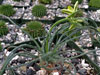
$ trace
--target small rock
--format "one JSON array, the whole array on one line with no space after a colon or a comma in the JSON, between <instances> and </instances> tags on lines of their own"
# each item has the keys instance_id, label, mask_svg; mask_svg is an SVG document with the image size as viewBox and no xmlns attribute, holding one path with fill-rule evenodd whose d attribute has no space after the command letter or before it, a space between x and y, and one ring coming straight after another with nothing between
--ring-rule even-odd
<instances>
[{"instance_id":1,"label":"small rock","mask_svg":"<svg viewBox=\"0 0 100 75\"><path fill-rule=\"evenodd\" d=\"M26 72L26 66L21 66L20 69L21 70L25 72Z\"/></svg>"},{"instance_id":2,"label":"small rock","mask_svg":"<svg viewBox=\"0 0 100 75\"><path fill-rule=\"evenodd\" d=\"M19 59L18 57L18 62L21 63L21 64L26 62L26 59L21 57Z\"/></svg>"},{"instance_id":3,"label":"small rock","mask_svg":"<svg viewBox=\"0 0 100 75\"><path fill-rule=\"evenodd\" d=\"M78 64L80 62L76 59L72 59L72 63Z\"/></svg>"},{"instance_id":4,"label":"small rock","mask_svg":"<svg viewBox=\"0 0 100 75\"><path fill-rule=\"evenodd\" d=\"M87 73L86 69L82 69L77 72L81 75L87 75Z\"/></svg>"},{"instance_id":5,"label":"small rock","mask_svg":"<svg viewBox=\"0 0 100 75\"><path fill-rule=\"evenodd\" d=\"M52 72L51 75L60 75L59 72Z\"/></svg>"},{"instance_id":6,"label":"small rock","mask_svg":"<svg viewBox=\"0 0 100 75\"><path fill-rule=\"evenodd\" d=\"M37 73L31 69L29 69L26 71L26 75L35 75Z\"/></svg>"},{"instance_id":7,"label":"small rock","mask_svg":"<svg viewBox=\"0 0 100 75\"><path fill-rule=\"evenodd\" d=\"M34 68L36 71L40 70L40 67L36 64L34 64Z\"/></svg>"},{"instance_id":8,"label":"small rock","mask_svg":"<svg viewBox=\"0 0 100 75\"><path fill-rule=\"evenodd\" d=\"M83 68L86 68L90 65L86 63L85 64L85 59L84 58L81 62L81 64Z\"/></svg>"},{"instance_id":9,"label":"small rock","mask_svg":"<svg viewBox=\"0 0 100 75\"><path fill-rule=\"evenodd\" d=\"M12 60L16 60L20 57L18 56L19 55L15 56Z\"/></svg>"},{"instance_id":10,"label":"small rock","mask_svg":"<svg viewBox=\"0 0 100 75\"><path fill-rule=\"evenodd\" d=\"M40 70L36 72L36 75L46 75L46 70L42 69L44 70Z\"/></svg>"}]
</instances>

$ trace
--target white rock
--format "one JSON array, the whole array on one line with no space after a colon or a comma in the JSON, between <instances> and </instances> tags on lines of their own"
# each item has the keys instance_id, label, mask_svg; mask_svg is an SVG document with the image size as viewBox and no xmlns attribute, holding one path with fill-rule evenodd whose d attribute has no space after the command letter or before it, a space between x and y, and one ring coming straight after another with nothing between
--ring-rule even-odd
<instances>
[{"instance_id":1,"label":"white rock","mask_svg":"<svg viewBox=\"0 0 100 75\"><path fill-rule=\"evenodd\" d=\"M40 70L36 72L36 75L46 75L46 70Z\"/></svg>"},{"instance_id":2,"label":"white rock","mask_svg":"<svg viewBox=\"0 0 100 75\"><path fill-rule=\"evenodd\" d=\"M38 56L40 54L37 52L33 55Z\"/></svg>"},{"instance_id":3,"label":"white rock","mask_svg":"<svg viewBox=\"0 0 100 75\"><path fill-rule=\"evenodd\" d=\"M8 55L12 52L10 52L6 49L5 48L4 53L6 56L10 56Z\"/></svg>"},{"instance_id":4,"label":"white rock","mask_svg":"<svg viewBox=\"0 0 100 75\"><path fill-rule=\"evenodd\" d=\"M59 72L52 72L51 75L60 75Z\"/></svg>"},{"instance_id":5,"label":"white rock","mask_svg":"<svg viewBox=\"0 0 100 75\"><path fill-rule=\"evenodd\" d=\"M87 5L83 5L83 8L88 9L89 6Z\"/></svg>"},{"instance_id":6,"label":"white rock","mask_svg":"<svg viewBox=\"0 0 100 75\"><path fill-rule=\"evenodd\" d=\"M83 68L86 68L90 65L86 63L85 64L85 59L84 58L81 62L81 64Z\"/></svg>"},{"instance_id":7,"label":"white rock","mask_svg":"<svg viewBox=\"0 0 100 75\"><path fill-rule=\"evenodd\" d=\"M11 40L11 34L7 34L6 38L9 40Z\"/></svg>"},{"instance_id":8,"label":"white rock","mask_svg":"<svg viewBox=\"0 0 100 75\"><path fill-rule=\"evenodd\" d=\"M19 55L15 56L12 60L16 60L20 57L18 56Z\"/></svg>"},{"instance_id":9,"label":"white rock","mask_svg":"<svg viewBox=\"0 0 100 75\"><path fill-rule=\"evenodd\" d=\"M4 48L8 45L3 42L1 42L2 47Z\"/></svg>"}]
</instances>

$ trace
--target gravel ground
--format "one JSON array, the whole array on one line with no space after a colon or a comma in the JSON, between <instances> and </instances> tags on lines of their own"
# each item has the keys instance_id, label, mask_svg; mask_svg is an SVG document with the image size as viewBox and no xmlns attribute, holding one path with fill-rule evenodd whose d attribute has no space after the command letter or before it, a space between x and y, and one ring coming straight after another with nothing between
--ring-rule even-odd
<instances>
[{"instance_id":1,"label":"gravel ground","mask_svg":"<svg viewBox=\"0 0 100 75\"><path fill-rule=\"evenodd\" d=\"M65 7L71 4L70 0L54 0L51 5L49 4L46 5L47 9L48 7L47 14L47 15L41 18L37 18L33 16L31 12L32 8L35 4L38 4L37 0L32 2L31 4L30 1L31 0L25 0L25 2L15 2L11 0L4 0L3 3L4 4L10 4L14 6L23 6L20 8L13 8L17 11L15 15L10 17L13 19L19 19L21 18L25 20L37 20L35 19L42 20L55 20L55 17L67 17L67 15L66 14L62 14L60 10L64 7ZM4 48L9 45L14 43L15 44L30 40L28 36L24 34L21 30L12 24L11 25L8 21L6 24L7 25L9 29L9 33L6 35L2 37L0 37L0 40L3 47ZM93 68L87 63L85 59L81 58L76 58L78 59L68 60L66 61L70 61L68 62L73 63L75 66L77 71L77 75L96 75ZM44 69L41 69L38 65L38 63L32 63L26 66L23 66L17 69L15 69L16 74L19 75L47 75L46 72L48 72ZM88 30L86 30L82 31L83 34L81 35L84 35L84 37L81 37L76 43L80 46L84 46L91 47L92 45L91 41L90 36L86 36L87 35L89 34ZM10 65L15 66L19 64L25 63L31 61L29 60L34 60L31 58L26 58L21 56L17 56L15 57L14 57L10 63ZM87 17L87 15L92 19L96 21L99 21L100 23L100 10L95 10L97 11L93 11L83 12L85 13L84 17ZM10 51L6 49L5 50L5 51L0 52L0 70L2 66L6 57L8 56L11 51ZM73 49L68 48L70 47L63 46L65 47L61 49L65 51L67 51L63 54L61 54L61 56L68 57L79 55L77 53L73 52L66 52L68 51L66 50L71 50L76 51ZM73 70L70 72L74 73L73 68L72 69L71 65L64 63L63 65L64 69L62 70L63 75L71 75L70 73L65 70L68 69ZM88 7L88 2L85 0L84 0L82 4L79 5L79 8L88 9L89 5ZM31 53L35 54L33 55L37 55L39 54L36 50L32 49L27 50ZM59 70L55 71L53 71L52 70L51 75L60 75L60 74ZM49 31L50 27L50 25L48 24L44 26L46 27L45 28L47 32ZM97 59L99 66L100 64L100 56L98 56ZM4 75L9 75L10 73L10 71L6 71ZM21 28L26 27L26 24L23 24L21 27ZM100 51L97 51L96 54L100 55ZM95 58L92 58L93 56L94 55L89 55L93 60ZM88 52L88 50L84 50L84 52ZM96 49L100 49L98 48L96 47ZM24 7L29 6L26 8ZM23 52L22 50L21 52Z\"/></svg>"}]
</instances>

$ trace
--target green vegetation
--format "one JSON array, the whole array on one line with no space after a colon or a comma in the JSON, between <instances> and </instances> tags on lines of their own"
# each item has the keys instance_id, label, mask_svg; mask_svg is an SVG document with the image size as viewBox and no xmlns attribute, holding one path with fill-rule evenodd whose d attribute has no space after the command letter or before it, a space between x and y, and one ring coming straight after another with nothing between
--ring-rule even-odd
<instances>
[{"instance_id":1,"label":"green vegetation","mask_svg":"<svg viewBox=\"0 0 100 75\"><path fill-rule=\"evenodd\" d=\"M32 37L36 37L43 36L45 32L45 30L43 26L40 22L36 21L32 21L28 23L26 28L24 30L28 32Z\"/></svg>"},{"instance_id":2,"label":"green vegetation","mask_svg":"<svg viewBox=\"0 0 100 75\"><path fill-rule=\"evenodd\" d=\"M90 0L89 5L93 7L100 8L100 0Z\"/></svg>"},{"instance_id":3,"label":"green vegetation","mask_svg":"<svg viewBox=\"0 0 100 75\"><path fill-rule=\"evenodd\" d=\"M0 5L0 14L2 14L7 16L11 16L15 13L15 9L14 11L13 6L6 4L8 5Z\"/></svg>"},{"instance_id":4,"label":"green vegetation","mask_svg":"<svg viewBox=\"0 0 100 75\"><path fill-rule=\"evenodd\" d=\"M76 3L76 1L80 2L78 3L81 4L83 0L71 0L71 3L74 4Z\"/></svg>"},{"instance_id":5,"label":"green vegetation","mask_svg":"<svg viewBox=\"0 0 100 75\"><path fill-rule=\"evenodd\" d=\"M0 36L2 36L8 33L8 29L7 26L6 26L4 21L0 21Z\"/></svg>"},{"instance_id":6,"label":"green vegetation","mask_svg":"<svg viewBox=\"0 0 100 75\"><path fill-rule=\"evenodd\" d=\"M40 3L49 4L51 3L51 0L39 0Z\"/></svg>"},{"instance_id":7,"label":"green vegetation","mask_svg":"<svg viewBox=\"0 0 100 75\"><path fill-rule=\"evenodd\" d=\"M41 5L35 5L32 9L32 14L37 17L42 17L46 15L47 11L46 12L46 7L44 5L40 4Z\"/></svg>"},{"instance_id":8,"label":"green vegetation","mask_svg":"<svg viewBox=\"0 0 100 75\"><path fill-rule=\"evenodd\" d=\"M81 9L79 9L75 16L76 17L82 17L83 15L83 10Z\"/></svg>"},{"instance_id":9,"label":"green vegetation","mask_svg":"<svg viewBox=\"0 0 100 75\"><path fill-rule=\"evenodd\" d=\"M62 9L62 13L64 13L70 15L72 16L68 17L68 22L70 23L70 27L65 30L66 31L70 31L65 35L70 35L73 31L75 29L78 27L81 27L82 26L81 22L82 24L83 20L79 18L76 17L81 17L83 15L83 11L80 9L78 9L77 3L74 7L68 6L68 8L66 9ZM80 35L80 31L78 32L72 36L72 38ZM73 15L71 15L71 14L72 14ZM69 20L69 18L70 18L70 19ZM75 38L75 40L76 40L76 39Z\"/></svg>"}]
</instances>

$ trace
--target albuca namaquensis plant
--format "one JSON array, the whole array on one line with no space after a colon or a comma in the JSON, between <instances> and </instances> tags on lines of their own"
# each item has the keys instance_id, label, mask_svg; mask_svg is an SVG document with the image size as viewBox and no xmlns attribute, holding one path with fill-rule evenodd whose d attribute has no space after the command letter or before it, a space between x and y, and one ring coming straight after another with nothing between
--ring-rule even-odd
<instances>
[{"instance_id":1,"label":"albuca namaquensis plant","mask_svg":"<svg viewBox=\"0 0 100 75\"><path fill-rule=\"evenodd\" d=\"M49 4L50 4L52 0L39 0L40 3Z\"/></svg>"},{"instance_id":2,"label":"albuca namaquensis plant","mask_svg":"<svg viewBox=\"0 0 100 75\"><path fill-rule=\"evenodd\" d=\"M35 21L30 21L32 22L28 22L27 25L27 26L24 30L29 33L32 37L35 37L44 36L45 32L45 30L41 22Z\"/></svg>"},{"instance_id":3,"label":"albuca namaquensis plant","mask_svg":"<svg viewBox=\"0 0 100 75\"><path fill-rule=\"evenodd\" d=\"M8 29L6 25L5 26L5 21L2 21L1 19L0 24L0 36L2 36L8 33Z\"/></svg>"},{"instance_id":4,"label":"albuca namaquensis plant","mask_svg":"<svg viewBox=\"0 0 100 75\"><path fill-rule=\"evenodd\" d=\"M8 16L13 16L11 15L15 14L15 9L14 11L13 6L7 4L5 5L0 5L0 14L2 14Z\"/></svg>"},{"instance_id":5,"label":"albuca namaquensis plant","mask_svg":"<svg viewBox=\"0 0 100 75\"><path fill-rule=\"evenodd\" d=\"M62 12L68 14L68 17L65 18L64 19L59 20L52 25L51 29L49 30L50 33L53 30L53 28L55 28L58 25L67 21L70 21L70 20L73 21L73 19L77 22L78 21L79 24L80 22L85 23L86 26L86 28L89 28L89 29L94 29L94 31L96 31L98 34L97 29L98 28L95 22L93 20L90 19L82 18L81 19L78 18L79 19L75 18L75 16L77 13L78 12L78 1L75 3L74 8L71 7L71 6L68 6L68 9L63 9ZM100 74L99 70L100 71L100 67L89 58L87 55L83 55L84 57L90 65L92 65L95 68L95 70L98 74ZM84 52L82 48L80 48L79 46L75 44L75 42L74 41L70 41L68 43L70 45L71 48L74 48L76 50L82 52L83 54ZM75 26L75 24L72 24L70 25L68 30L71 30L75 28L76 29L77 26ZM93 28L90 26L90 23L87 23L89 21L93 22L91 24L93 26ZM99 45L100 44L100 42L97 41ZM85 27L85 26L81 26L81 27ZM76 21L75 19L77 19ZM77 24L76 24L77 25ZM87 26L88 25L88 26ZM80 26L79 26L80 27ZM89 27L90 27L90 28ZM96 28L96 29L95 29ZM93 38L93 37L92 37ZM100 46L99 46L100 47Z\"/></svg>"},{"instance_id":6,"label":"albuca namaquensis plant","mask_svg":"<svg viewBox=\"0 0 100 75\"><path fill-rule=\"evenodd\" d=\"M67 63L67 61L64 61L68 59L68 60L71 58L63 58L63 56L59 56L60 54L61 53L62 53L60 50L64 44L71 40L75 39L76 38L70 39L68 38L74 34L76 33L70 34L72 35L67 36L65 35L69 32L65 31L67 32L63 32L65 33L59 37L59 38L55 43L54 45L53 41L55 40L55 36L59 34L60 32L65 30L65 29L69 27L67 26L63 27L65 28L60 27L62 28L56 29L53 33L52 35L52 33L48 33L42 41L41 45L40 47L39 43L33 38L30 39L35 43L36 46L35 47L32 43L32 45L25 43L27 44L22 44L16 47L11 50L11 55L10 53L8 57L7 58L7 59L3 65L1 72L0 70L0 75L2 75L6 69L8 70L17 68L19 66L19 67L25 65L30 64L28 63L32 63L38 61L40 62L39 65L41 67L47 70L47 71L51 71L57 69L64 68L61 66L65 63ZM21 65L15 66L6 66L9 64L13 57L17 56L16 55L28 57L34 58L32 59L35 59L31 61L24 64L19 64ZM23 48L25 47L33 49L36 49L39 54L36 56L29 52L25 52L26 50ZM17 53L17 51L21 48L24 52L24 53L19 53L21 52ZM68 63L71 65L72 65L72 63ZM50 64L52 67L49 67ZM58 66L55 66L56 65Z\"/></svg>"},{"instance_id":7,"label":"albuca namaquensis plant","mask_svg":"<svg viewBox=\"0 0 100 75\"><path fill-rule=\"evenodd\" d=\"M45 6L41 4L37 5L35 5L32 9L32 14L37 17L42 17L46 15L47 11L45 10L47 10Z\"/></svg>"}]
</instances>

